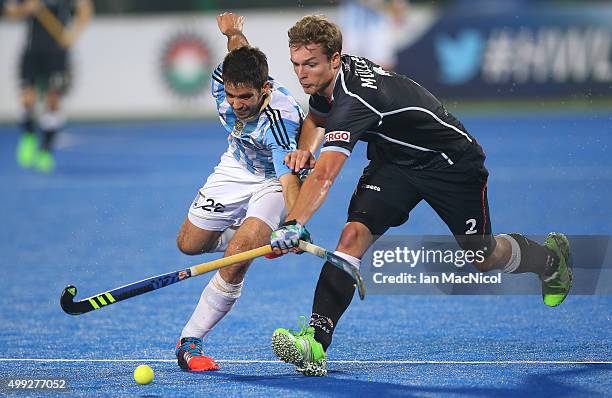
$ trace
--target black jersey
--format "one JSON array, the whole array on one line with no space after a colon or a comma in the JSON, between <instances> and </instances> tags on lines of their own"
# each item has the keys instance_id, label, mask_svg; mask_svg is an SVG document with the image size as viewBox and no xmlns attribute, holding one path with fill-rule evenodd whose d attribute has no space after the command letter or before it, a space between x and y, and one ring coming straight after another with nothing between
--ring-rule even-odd
<instances>
[{"instance_id":1,"label":"black jersey","mask_svg":"<svg viewBox=\"0 0 612 398\"><path fill-rule=\"evenodd\" d=\"M341 55L341 69L336 79L331 104L323 96L315 94L310 97L310 112L326 118L324 151L339 151L349 156L356 142L360 140L368 142L368 158L387 161L417 169L432 169L449 167L462 155L466 148L474 145L480 149L461 123L451 114L444 107L431 93L408 77L387 71L367 59L350 55Z\"/></svg>"},{"instance_id":2,"label":"black jersey","mask_svg":"<svg viewBox=\"0 0 612 398\"><path fill-rule=\"evenodd\" d=\"M27 20L28 26L27 50L32 51L43 51L61 47L35 16L29 16ZM76 5L79 0L40 0L59 21L62 25L67 26L70 22L74 13ZM9 1L22 2L24 0L7 0Z\"/></svg>"}]
</instances>

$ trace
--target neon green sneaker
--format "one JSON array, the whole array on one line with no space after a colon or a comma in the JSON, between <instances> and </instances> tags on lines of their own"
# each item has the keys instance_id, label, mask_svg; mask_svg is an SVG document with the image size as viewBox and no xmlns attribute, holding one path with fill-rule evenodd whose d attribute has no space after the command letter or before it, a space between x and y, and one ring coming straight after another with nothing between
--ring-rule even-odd
<instances>
[{"instance_id":1,"label":"neon green sneaker","mask_svg":"<svg viewBox=\"0 0 612 398\"><path fill-rule=\"evenodd\" d=\"M570 262L570 245L568 240L563 233L550 232L544 242L544 245L555 253L560 259L559 265L557 269L549 271L541 276L542 284L542 294L544 303L548 306L552 307L557 306L562 303L569 292L572 285L572 274Z\"/></svg>"},{"instance_id":2,"label":"neon green sneaker","mask_svg":"<svg viewBox=\"0 0 612 398\"><path fill-rule=\"evenodd\" d=\"M38 153L35 166L38 171L44 173L49 173L53 171L55 167L55 162L53 157L49 151L43 150Z\"/></svg>"},{"instance_id":3,"label":"neon green sneaker","mask_svg":"<svg viewBox=\"0 0 612 398\"><path fill-rule=\"evenodd\" d=\"M33 166L34 162L36 161L38 150L38 141L36 135L28 132L21 135L17 147L16 152L16 156L17 162L21 167L26 168Z\"/></svg>"},{"instance_id":4,"label":"neon green sneaker","mask_svg":"<svg viewBox=\"0 0 612 398\"><path fill-rule=\"evenodd\" d=\"M272 348L274 352L282 361L296 365L297 371L302 373L307 376L325 376L327 373L327 356L321 344L314 339L314 328L308 325L305 317L300 317L300 332L295 332L289 329L280 328L275 330L272 336Z\"/></svg>"}]
</instances>

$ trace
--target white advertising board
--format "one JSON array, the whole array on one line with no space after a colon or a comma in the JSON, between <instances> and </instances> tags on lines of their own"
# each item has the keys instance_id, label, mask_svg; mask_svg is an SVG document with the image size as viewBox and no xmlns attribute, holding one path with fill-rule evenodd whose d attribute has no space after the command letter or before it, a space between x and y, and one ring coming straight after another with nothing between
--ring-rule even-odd
<instances>
[{"instance_id":1,"label":"white advertising board","mask_svg":"<svg viewBox=\"0 0 612 398\"><path fill-rule=\"evenodd\" d=\"M214 14L197 14L137 17L95 17L71 52L72 75L72 87L65 101L64 109L68 117L80 119L159 118L210 116L215 114L214 102L210 96L210 70L222 60L226 52L226 38L219 33ZM301 103L306 104L307 99L295 78L289 58L286 31L301 16L311 13L324 13L332 19L336 17L334 8L314 10L298 8L272 12L265 10L245 13L245 33L251 44L263 50L268 58L271 75L285 85ZM19 95L18 66L25 36L25 23L21 21L14 22L3 19L0 23L0 120L15 120L19 114ZM201 67L208 69L204 77Z\"/></svg>"}]
</instances>

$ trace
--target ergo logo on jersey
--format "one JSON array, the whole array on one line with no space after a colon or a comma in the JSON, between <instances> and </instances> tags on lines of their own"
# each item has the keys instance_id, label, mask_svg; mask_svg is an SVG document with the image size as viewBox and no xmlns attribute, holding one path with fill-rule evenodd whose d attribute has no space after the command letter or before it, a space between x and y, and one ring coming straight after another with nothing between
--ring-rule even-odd
<instances>
[{"instance_id":1,"label":"ergo logo on jersey","mask_svg":"<svg viewBox=\"0 0 612 398\"><path fill-rule=\"evenodd\" d=\"M350 140L350 132L344 131L331 131L333 132L326 133L325 136L325 140L326 142L339 141L349 142Z\"/></svg>"}]
</instances>

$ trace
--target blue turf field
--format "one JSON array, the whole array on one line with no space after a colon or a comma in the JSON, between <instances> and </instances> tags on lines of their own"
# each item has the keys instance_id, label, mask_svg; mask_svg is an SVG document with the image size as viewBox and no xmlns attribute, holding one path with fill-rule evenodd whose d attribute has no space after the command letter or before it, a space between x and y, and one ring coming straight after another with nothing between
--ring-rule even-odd
<instances>
[{"instance_id":1,"label":"blue turf field","mask_svg":"<svg viewBox=\"0 0 612 398\"><path fill-rule=\"evenodd\" d=\"M173 360L173 346L208 279L206 275L81 316L68 316L59 308L58 295L69 282L79 287L78 299L146 277L219 257L215 254L192 258L179 253L173 242L190 202L225 148L225 134L215 121L179 123L74 124L58 140L57 171L49 177L18 169L12 156L18 133L12 126L0 127L0 187L2 207L0 234L2 277L0 281L0 381L16 378L67 379L71 391L60 396L220 396L356 396L383 395L425 397L436 396L488 397L492 396L583 397L612 396L612 296L571 296L559 308L547 309L536 296L368 296L364 302L354 301L337 329L330 352L330 375L325 378L304 378L289 366L275 361L268 337L277 326L296 326L298 315L309 315L312 295L321 262L310 255L288 256L276 261L258 260L249 272L242 299L209 337L206 351L221 362L222 371L203 374L181 373ZM464 123L486 149L490 173L489 197L494 231L540 234L556 229L571 234L612 234L612 113L510 117L466 117ZM356 155L348 163L325 205L309 224L316 243L332 249L345 220L346 205L365 162ZM446 228L426 205L419 205L408 224L391 233L447 233ZM136 386L131 373L139 363L149 363L157 372L153 385Z\"/></svg>"}]
</instances>

